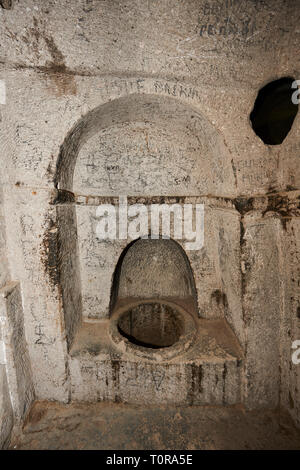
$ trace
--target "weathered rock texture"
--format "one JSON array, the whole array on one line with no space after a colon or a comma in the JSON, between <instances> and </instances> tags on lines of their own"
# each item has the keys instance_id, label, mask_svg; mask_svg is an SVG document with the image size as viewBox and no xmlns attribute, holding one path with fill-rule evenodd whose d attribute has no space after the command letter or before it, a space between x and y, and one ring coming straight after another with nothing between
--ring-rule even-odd
<instances>
[{"instance_id":1,"label":"weathered rock texture","mask_svg":"<svg viewBox=\"0 0 300 470\"><path fill-rule=\"evenodd\" d=\"M300 366L291 362L292 342L300 338L299 204L300 186L300 114L282 145L266 146L253 131L249 118L258 90L269 81L285 76L300 78L299 27L300 4L294 0L208 1L144 1L53 0L49 1L23 0L12 4L12 8L0 8L0 84L6 88L6 101L0 104L1 211L0 216L0 285L6 293L10 281L16 282L11 294L18 302L2 301L1 313L19 329L4 346L15 349L14 361L0 362L0 444L7 443L14 419L22 419L34 395L39 399L66 402L73 398L99 399L115 397L113 389L99 392L98 374L111 374L112 386L117 387L115 367L123 368L126 380L136 381L124 357L119 356L112 367L114 344L101 343L107 367L93 355L81 351L77 344L87 328L110 321L113 275L129 240L103 241L96 238L96 207L103 202L117 205L119 195L128 195L128 203L203 203L205 208L204 248L185 252L191 276L198 316L203 320L225 322L241 348L234 402L240 401L250 408L286 408L300 426ZM225 381L223 364L223 369L206 382L204 402L215 401L213 380ZM152 380L148 402L164 401L164 395ZM208 361L202 356L204 370L215 361L212 353ZM121 397L126 401L126 384L122 383ZM128 278L120 286L128 293ZM19 386L10 384L11 373ZM194 381L192 376L182 397ZM221 391L216 402L223 402ZM136 284L130 295L138 293ZM134 272L131 281L139 282ZM183 251L185 240L179 240ZM74 358L74 348L80 352Z\"/></svg>"},{"instance_id":2,"label":"weathered rock texture","mask_svg":"<svg viewBox=\"0 0 300 470\"><path fill-rule=\"evenodd\" d=\"M35 402L28 422L20 439L12 443L12 449L33 450L55 449L104 450L167 450L217 450L222 449L263 450L299 450L300 431L296 429L286 413L281 417L276 411L246 411L239 406L231 407L154 406L133 406L120 404L94 403L88 405L79 403L66 404L43 402Z\"/></svg>"}]
</instances>

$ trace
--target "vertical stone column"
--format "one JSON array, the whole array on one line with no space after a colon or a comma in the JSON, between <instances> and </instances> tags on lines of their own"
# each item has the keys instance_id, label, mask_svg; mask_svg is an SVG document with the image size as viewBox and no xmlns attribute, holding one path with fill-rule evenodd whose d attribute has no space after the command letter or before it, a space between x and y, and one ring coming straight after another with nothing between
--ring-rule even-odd
<instances>
[{"instance_id":1,"label":"vertical stone column","mask_svg":"<svg viewBox=\"0 0 300 470\"><path fill-rule=\"evenodd\" d=\"M274 408L279 404L280 364L279 339L280 317L280 297L278 240L280 224L280 220L271 215L264 217L261 212L251 211L242 218L242 232L241 236L242 250L241 268L242 272L243 308L246 341L245 352L245 369L244 402L248 408Z\"/></svg>"},{"instance_id":2,"label":"vertical stone column","mask_svg":"<svg viewBox=\"0 0 300 470\"><path fill-rule=\"evenodd\" d=\"M288 221L282 230L281 245L281 273L283 290L284 294L282 302L281 343L281 406L289 411L295 421L296 425L300 427L300 362L300 353L298 353L300 347L299 342L296 350L292 348L294 342L300 341L300 219L295 217Z\"/></svg>"},{"instance_id":3,"label":"vertical stone column","mask_svg":"<svg viewBox=\"0 0 300 470\"><path fill-rule=\"evenodd\" d=\"M4 363L4 358L2 353L0 350L0 450L7 447L9 443L11 433L13 426L14 421L13 416L13 412L7 382L6 371ZM0 335L0 345L2 340Z\"/></svg>"},{"instance_id":4,"label":"vertical stone column","mask_svg":"<svg viewBox=\"0 0 300 470\"><path fill-rule=\"evenodd\" d=\"M51 191L44 189L34 189L15 186L6 186L4 200L7 234L7 251L10 269L12 278L20 280L24 314L24 324L33 374L36 395L38 399L49 399L66 402L69 398L69 388L67 352L58 265L58 227L56 207L51 204Z\"/></svg>"},{"instance_id":5,"label":"vertical stone column","mask_svg":"<svg viewBox=\"0 0 300 470\"><path fill-rule=\"evenodd\" d=\"M0 322L0 449L6 448L9 443L10 438L14 423L14 416L8 384L7 377L6 362L4 342L4 333L2 330ZM3 196L2 185L0 188L0 287L1 287L7 284L9 280L9 273L6 252L5 222L3 208Z\"/></svg>"},{"instance_id":6,"label":"vertical stone column","mask_svg":"<svg viewBox=\"0 0 300 470\"><path fill-rule=\"evenodd\" d=\"M0 290L0 322L1 336L2 362L5 366L11 402L14 414L14 419L16 424L20 423L23 418L26 414L34 398L34 391L31 368L25 336L22 304L19 283L15 282L10 282Z\"/></svg>"}]
</instances>

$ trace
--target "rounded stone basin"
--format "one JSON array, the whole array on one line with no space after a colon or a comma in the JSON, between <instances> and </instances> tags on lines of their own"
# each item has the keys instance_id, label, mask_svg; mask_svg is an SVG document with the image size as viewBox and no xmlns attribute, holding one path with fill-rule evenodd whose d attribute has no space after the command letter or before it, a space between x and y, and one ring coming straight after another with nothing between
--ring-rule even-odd
<instances>
[{"instance_id":1,"label":"rounded stone basin","mask_svg":"<svg viewBox=\"0 0 300 470\"><path fill-rule=\"evenodd\" d=\"M138 301L125 306L113 313L110 324L110 335L115 344L124 351L155 360L163 360L174 356L188 349L192 342L196 332L196 325L192 316L181 307L172 302L154 299L152 300Z\"/></svg>"}]
</instances>

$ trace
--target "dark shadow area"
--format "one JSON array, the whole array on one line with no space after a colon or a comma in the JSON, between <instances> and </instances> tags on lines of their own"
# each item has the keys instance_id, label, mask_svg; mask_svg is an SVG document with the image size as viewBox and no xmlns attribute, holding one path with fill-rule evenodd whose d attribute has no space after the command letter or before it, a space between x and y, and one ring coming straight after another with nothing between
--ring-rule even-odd
<instances>
[{"instance_id":1,"label":"dark shadow area","mask_svg":"<svg viewBox=\"0 0 300 470\"><path fill-rule=\"evenodd\" d=\"M285 77L271 82L262 88L258 93L250 118L254 132L258 135L265 144L270 145L278 145L282 143L291 129L298 110L298 104L292 103L292 96L296 89L291 87L295 79L291 77Z\"/></svg>"},{"instance_id":2,"label":"dark shadow area","mask_svg":"<svg viewBox=\"0 0 300 470\"><path fill-rule=\"evenodd\" d=\"M169 347L176 343L179 339L183 331L182 325L172 307L157 302L153 303L140 304L132 308L123 314L119 319L118 328L119 333L133 344L154 349Z\"/></svg>"},{"instance_id":3,"label":"dark shadow area","mask_svg":"<svg viewBox=\"0 0 300 470\"><path fill-rule=\"evenodd\" d=\"M116 304L118 296L119 287L121 272L121 268L125 257L128 251L140 238L136 239L138 240L134 240L129 243L124 249L120 256L116 266L115 269L113 277L111 292L109 310L110 314L112 312Z\"/></svg>"}]
</instances>

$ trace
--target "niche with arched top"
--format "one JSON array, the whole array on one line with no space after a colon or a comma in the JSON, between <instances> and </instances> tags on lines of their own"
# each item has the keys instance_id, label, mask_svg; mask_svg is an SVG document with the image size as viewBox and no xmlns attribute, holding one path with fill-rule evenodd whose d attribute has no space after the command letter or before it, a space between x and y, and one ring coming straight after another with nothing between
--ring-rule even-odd
<instances>
[{"instance_id":1,"label":"niche with arched top","mask_svg":"<svg viewBox=\"0 0 300 470\"><path fill-rule=\"evenodd\" d=\"M196 290L192 270L188 259L182 247L176 241L169 239L138 239L129 244L122 253L116 267L112 286L111 301L111 310L113 309L117 301L121 299L158 299L162 298L169 299L194 299L196 302Z\"/></svg>"},{"instance_id":2,"label":"niche with arched top","mask_svg":"<svg viewBox=\"0 0 300 470\"><path fill-rule=\"evenodd\" d=\"M230 156L221 135L206 117L197 110L173 98L154 95L130 95L102 105L89 112L75 125L63 143L58 160L55 178L55 184L58 189L74 191L78 194L102 196L125 194L134 195L169 195L225 194L229 194L235 183Z\"/></svg>"},{"instance_id":3,"label":"niche with arched top","mask_svg":"<svg viewBox=\"0 0 300 470\"><path fill-rule=\"evenodd\" d=\"M127 246L120 257L115 270L112 286L110 311L114 310L116 304L125 301L130 302L139 299L147 300L152 299L167 299L182 303L185 302L194 313L196 310L196 290L192 270L188 259L182 247L175 241L171 239L138 239Z\"/></svg>"},{"instance_id":4,"label":"niche with arched top","mask_svg":"<svg viewBox=\"0 0 300 470\"><path fill-rule=\"evenodd\" d=\"M66 137L60 149L54 181L58 194L56 202L59 246L58 261L67 339L70 346L83 318L101 319L109 317L110 295L110 283L124 244L123 240L99 241L96 236L96 209L98 204L121 194L146 197L145 203L150 205L152 196L176 197L195 196L202 194L229 194L235 183L230 157L221 135L206 117L193 107L173 98L164 96L135 94L123 97L101 105L89 112L78 121ZM168 258L173 259L172 268L164 280L142 276L142 271L130 281L136 290L130 290L128 281L120 283L119 294L134 295L138 292L143 293L147 286L156 295L189 299L195 305L195 290L186 262L180 262L171 255L169 247L160 258L167 264L160 269L166 273ZM136 264L136 274L140 270Z\"/></svg>"},{"instance_id":5,"label":"niche with arched top","mask_svg":"<svg viewBox=\"0 0 300 470\"><path fill-rule=\"evenodd\" d=\"M197 317L196 291L193 275L189 261L182 247L172 239L138 239L127 246L120 257L115 270L111 295L112 337L117 343L123 338L128 346L133 345L135 352L142 352L148 349L156 349L176 352L180 344L185 345L190 342L195 332L195 325L194 321Z\"/></svg>"}]
</instances>

